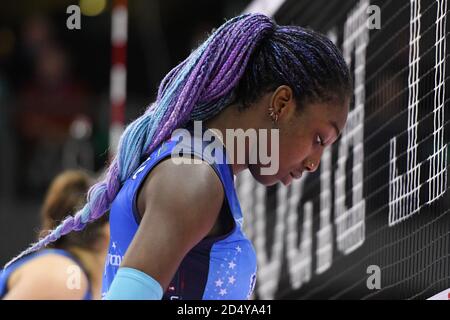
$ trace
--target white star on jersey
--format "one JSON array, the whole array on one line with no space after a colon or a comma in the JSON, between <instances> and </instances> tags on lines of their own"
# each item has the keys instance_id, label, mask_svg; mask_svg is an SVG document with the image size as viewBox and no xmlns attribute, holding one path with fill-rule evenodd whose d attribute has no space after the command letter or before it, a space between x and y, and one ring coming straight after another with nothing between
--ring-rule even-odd
<instances>
[{"instance_id":1,"label":"white star on jersey","mask_svg":"<svg viewBox=\"0 0 450 320\"><path fill-rule=\"evenodd\" d=\"M227 295L227 293L226 289L221 289L219 294L222 296L224 296L226 293Z\"/></svg>"},{"instance_id":2,"label":"white star on jersey","mask_svg":"<svg viewBox=\"0 0 450 320\"><path fill-rule=\"evenodd\" d=\"M231 269L235 269L234 268L236 265L232 260L229 264L229 268Z\"/></svg>"},{"instance_id":3,"label":"white star on jersey","mask_svg":"<svg viewBox=\"0 0 450 320\"><path fill-rule=\"evenodd\" d=\"M224 282L220 279L219 278L216 282L215 280L215 283L217 287L221 287L223 283Z\"/></svg>"}]
</instances>

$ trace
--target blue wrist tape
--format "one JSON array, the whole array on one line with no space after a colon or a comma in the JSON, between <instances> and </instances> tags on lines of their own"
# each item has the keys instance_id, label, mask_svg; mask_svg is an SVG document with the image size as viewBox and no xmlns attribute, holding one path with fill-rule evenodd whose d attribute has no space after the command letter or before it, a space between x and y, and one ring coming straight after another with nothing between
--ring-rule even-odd
<instances>
[{"instance_id":1,"label":"blue wrist tape","mask_svg":"<svg viewBox=\"0 0 450 320\"><path fill-rule=\"evenodd\" d=\"M160 284L155 279L143 272L132 268L120 267L117 272L106 295L105 300L160 300L163 295L163 290Z\"/></svg>"}]
</instances>

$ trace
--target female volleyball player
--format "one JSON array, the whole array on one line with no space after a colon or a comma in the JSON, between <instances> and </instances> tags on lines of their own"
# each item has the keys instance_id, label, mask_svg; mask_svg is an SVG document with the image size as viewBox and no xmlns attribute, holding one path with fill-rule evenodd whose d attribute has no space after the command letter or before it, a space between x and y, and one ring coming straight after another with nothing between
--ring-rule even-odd
<instances>
[{"instance_id":1,"label":"female volleyball player","mask_svg":"<svg viewBox=\"0 0 450 320\"><path fill-rule=\"evenodd\" d=\"M253 247L241 230L242 216L233 183L234 175L248 168L255 179L267 186L280 181L287 185L295 178L299 178L303 170L314 171L318 166L323 150L335 142L346 123L352 84L348 68L341 54L332 42L320 34L295 26L280 26L262 14L245 14L229 20L220 27L186 59L169 72L160 85L156 100L143 115L129 125L121 138L117 155L110 165L106 178L90 189L86 206L74 217L69 217L49 235L32 246L19 256L38 250L73 230L78 230L101 216L110 208L111 239L103 283L103 293L107 299L247 299L254 288L256 273L256 259ZM246 163L233 163L232 151L225 148L206 158L199 150L186 148L181 156L199 158L201 164L175 164L173 150L182 140L170 135L178 128L191 128L192 121L203 121L206 128L214 129L218 138L225 136L225 129L279 129L279 171L269 176L261 174L262 163L251 163L247 160L258 142L245 144ZM193 139L198 142L200 138L194 134Z\"/></svg>"},{"instance_id":2,"label":"female volleyball player","mask_svg":"<svg viewBox=\"0 0 450 320\"><path fill-rule=\"evenodd\" d=\"M58 239L46 248L30 254L13 263L0 274L0 299L100 299L101 283L106 252L108 248L109 236L109 226L105 217L90 225L80 233L72 233ZM42 230L52 229L71 212L76 211L85 201L86 193L92 185L93 179L83 171L71 170L58 175L53 181L47 192L41 212Z\"/></svg>"}]
</instances>

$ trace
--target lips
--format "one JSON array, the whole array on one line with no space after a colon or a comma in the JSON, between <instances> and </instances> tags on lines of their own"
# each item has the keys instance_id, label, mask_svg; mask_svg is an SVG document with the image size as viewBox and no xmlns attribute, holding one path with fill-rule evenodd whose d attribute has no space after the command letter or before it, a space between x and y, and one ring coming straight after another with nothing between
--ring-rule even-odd
<instances>
[{"instance_id":1,"label":"lips","mask_svg":"<svg viewBox=\"0 0 450 320\"><path fill-rule=\"evenodd\" d=\"M289 175L285 176L284 178L280 180L285 186L289 186L295 178L296 179L300 179L300 178L302 175L303 171L301 172L289 172Z\"/></svg>"}]
</instances>

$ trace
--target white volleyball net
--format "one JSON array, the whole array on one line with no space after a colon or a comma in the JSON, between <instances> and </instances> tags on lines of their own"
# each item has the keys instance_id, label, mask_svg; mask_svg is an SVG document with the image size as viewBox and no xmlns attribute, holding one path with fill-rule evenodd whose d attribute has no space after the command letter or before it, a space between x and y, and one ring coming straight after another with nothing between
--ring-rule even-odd
<instances>
[{"instance_id":1,"label":"white volleyball net","mask_svg":"<svg viewBox=\"0 0 450 320\"><path fill-rule=\"evenodd\" d=\"M292 1L284 2L274 15L278 24L294 24L310 27L328 35L341 49L352 70L354 81L354 96L345 131L332 148L324 153L319 169L287 187L279 186L267 188L257 184L247 173L238 178L238 190L245 219L244 228L254 244L258 257L258 273L255 298L266 299L425 299L450 287L450 194L447 180L449 131L449 75L449 33L447 0L357 1Z\"/></svg>"}]
</instances>

